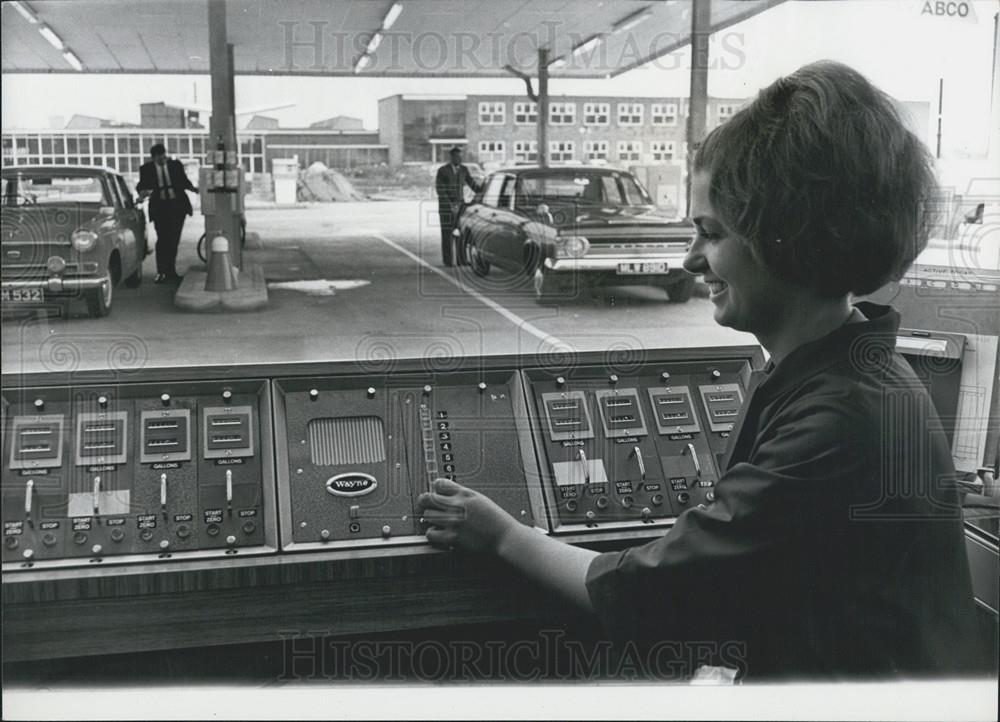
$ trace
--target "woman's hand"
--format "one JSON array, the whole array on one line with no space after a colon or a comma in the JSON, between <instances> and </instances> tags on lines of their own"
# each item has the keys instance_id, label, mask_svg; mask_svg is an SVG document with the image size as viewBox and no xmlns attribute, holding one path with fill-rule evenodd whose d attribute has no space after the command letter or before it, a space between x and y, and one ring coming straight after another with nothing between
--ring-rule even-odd
<instances>
[{"instance_id":1,"label":"woman's hand","mask_svg":"<svg viewBox=\"0 0 1000 722\"><path fill-rule=\"evenodd\" d=\"M432 545L442 548L460 548L468 551L483 552L497 554L505 534L519 526L519 522L484 495L447 479L435 479L431 491L422 493L417 499L417 510L423 521L430 525L426 535Z\"/></svg>"}]
</instances>

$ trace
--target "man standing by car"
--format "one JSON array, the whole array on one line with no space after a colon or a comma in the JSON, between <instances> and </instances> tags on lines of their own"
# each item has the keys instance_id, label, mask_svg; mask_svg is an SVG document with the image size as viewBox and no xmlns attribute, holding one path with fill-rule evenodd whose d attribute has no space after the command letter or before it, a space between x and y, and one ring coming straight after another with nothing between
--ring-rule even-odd
<instances>
[{"instance_id":1,"label":"man standing by car","mask_svg":"<svg viewBox=\"0 0 1000 722\"><path fill-rule=\"evenodd\" d=\"M477 193L480 188L472 178L468 168L462 164L462 149L456 146L449 151L450 162L440 167L437 172L435 185L438 198L443 264L449 267L453 265L455 245L452 234L458 220L458 214L463 201L463 193L465 184Z\"/></svg>"},{"instance_id":2,"label":"man standing by car","mask_svg":"<svg viewBox=\"0 0 1000 722\"><path fill-rule=\"evenodd\" d=\"M193 215L193 209L185 191L198 192L187 177L181 161L169 158L163 144L155 144L150 149L151 161L140 166L140 178L136 188L141 199L149 197L149 218L153 223L157 234L156 251L157 274L154 283L180 282L181 278L177 273L175 263L180 238L186 215Z\"/></svg>"}]
</instances>

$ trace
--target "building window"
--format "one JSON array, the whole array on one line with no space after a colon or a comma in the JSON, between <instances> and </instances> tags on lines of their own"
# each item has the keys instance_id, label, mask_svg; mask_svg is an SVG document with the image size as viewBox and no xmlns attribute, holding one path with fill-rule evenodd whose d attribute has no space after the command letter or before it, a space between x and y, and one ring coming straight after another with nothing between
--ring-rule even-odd
<instances>
[{"instance_id":1,"label":"building window","mask_svg":"<svg viewBox=\"0 0 1000 722\"><path fill-rule=\"evenodd\" d=\"M619 161L639 162L641 160L642 144L640 141L619 141L617 147Z\"/></svg>"},{"instance_id":2,"label":"building window","mask_svg":"<svg viewBox=\"0 0 1000 722\"><path fill-rule=\"evenodd\" d=\"M717 108L718 122L720 125L729 119L736 111L738 107L736 104L719 104Z\"/></svg>"},{"instance_id":3,"label":"building window","mask_svg":"<svg viewBox=\"0 0 1000 722\"><path fill-rule=\"evenodd\" d=\"M551 141L549 144L549 160L552 162L565 162L574 160L575 148L575 141Z\"/></svg>"},{"instance_id":4,"label":"building window","mask_svg":"<svg viewBox=\"0 0 1000 722\"><path fill-rule=\"evenodd\" d=\"M584 159L587 161L606 161L608 158L608 141L599 140L593 141L585 141L584 146Z\"/></svg>"},{"instance_id":5,"label":"building window","mask_svg":"<svg viewBox=\"0 0 1000 722\"><path fill-rule=\"evenodd\" d=\"M515 141L514 145L513 160L516 162L537 162L538 158L537 147L537 141Z\"/></svg>"},{"instance_id":6,"label":"building window","mask_svg":"<svg viewBox=\"0 0 1000 722\"><path fill-rule=\"evenodd\" d=\"M480 102L478 105L479 125L503 125L505 122L505 102Z\"/></svg>"},{"instance_id":7,"label":"building window","mask_svg":"<svg viewBox=\"0 0 1000 722\"><path fill-rule=\"evenodd\" d=\"M653 161L658 162L671 161L675 160L675 156L676 146L674 141L652 141L650 148Z\"/></svg>"},{"instance_id":8,"label":"building window","mask_svg":"<svg viewBox=\"0 0 1000 722\"><path fill-rule=\"evenodd\" d=\"M608 126L610 115L610 103L584 103L584 113L583 124L589 126Z\"/></svg>"},{"instance_id":9,"label":"building window","mask_svg":"<svg viewBox=\"0 0 1000 722\"><path fill-rule=\"evenodd\" d=\"M538 117L537 103L531 102L515 102L514 107L514 123L520 125L536 125Z\"/></svg>"},{"instance_id":10,"label":"building window","mask_svg":"<svg viewBox=\"0 0 1000 722\"><path fill-rule=\"evenodd\" d=\"M504 141L494 141L480 141L478 145L478 159L480 163L493 162L505 162L505 145Z\"/></svg>"},{"instance_id":11,"label":"building window","mask_svg":"<svg viewBox=\"0 0 1000 722\"><path fill-rule=\"evenodd\" d=\"M575 123L576 103L557 102L559 103L551 103L549 107L549 119L550 125L571 125Z\"/></svg>"},{"instance_id":12,"label":"building window","mask_svg":"<svg viewBox=\"0 0 1000 722\"><path fill-rule=\"evenodd\" d=\"M651 121L653 126L675 126L677 123L677 103L654 103L651 107Z\"/></svg>"},{"instance_id":13,"label":"building window","mask_svg":"<svg viewBox=\"0 0 1000 722\"><path fill-rule=\"evenodd\" d=\"M643 105L640 103L619 103L617 107L618 113L618 124L621 126L635 126L642 125L643 121Z\"/></svg>"}]
</instances>

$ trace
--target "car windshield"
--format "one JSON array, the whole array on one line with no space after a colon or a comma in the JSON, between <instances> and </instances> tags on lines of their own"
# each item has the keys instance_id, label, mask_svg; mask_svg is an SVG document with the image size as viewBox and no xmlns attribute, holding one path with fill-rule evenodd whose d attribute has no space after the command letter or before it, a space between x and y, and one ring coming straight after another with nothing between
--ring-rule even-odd
<instances>
[{"instance_id":1,"label":"car windshield","mask_svg":"<svg viewBox=\"0 0 1000 722\"><path fill-rule=\"evenodd\" d=\"M3 177L3 197L7 205L74 203L105 203L104 191L99 178L76 176L40 174L33 174L27 175L12 175Z\"/></svg>"},{"instance_id":2,"label":"car windshield","mask_svg":"<svg viewBox=\"0 0 1000 722\"><path fill-rule=\"evenodd\" d=\"M520 196L524 204L532 204L543 202L575 201L581 203L612 205L652 205L651 199L633 177L624 173L602 174L572 173L574 174L528 175L522 178L520 184Z\"/></svg>"}]
</instances>

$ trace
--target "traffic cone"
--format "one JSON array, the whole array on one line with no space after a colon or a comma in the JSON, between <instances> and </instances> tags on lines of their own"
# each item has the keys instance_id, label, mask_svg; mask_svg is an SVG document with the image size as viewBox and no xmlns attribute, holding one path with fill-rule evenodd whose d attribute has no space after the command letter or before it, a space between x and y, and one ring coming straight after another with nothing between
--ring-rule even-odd
<instances>
[{"instance_id":1,"label":"traffic cone","mask_svg":"<svg viewBox=\"0 0 1000 722\"><path fill-rule=\"evenodd\" d=\"M223 233L219 233L211 239L211 249L208 266L205 290L212 292L219 292L235 290L237 285L229 249L229 242Z\"/></svg>"}]
</instances>

